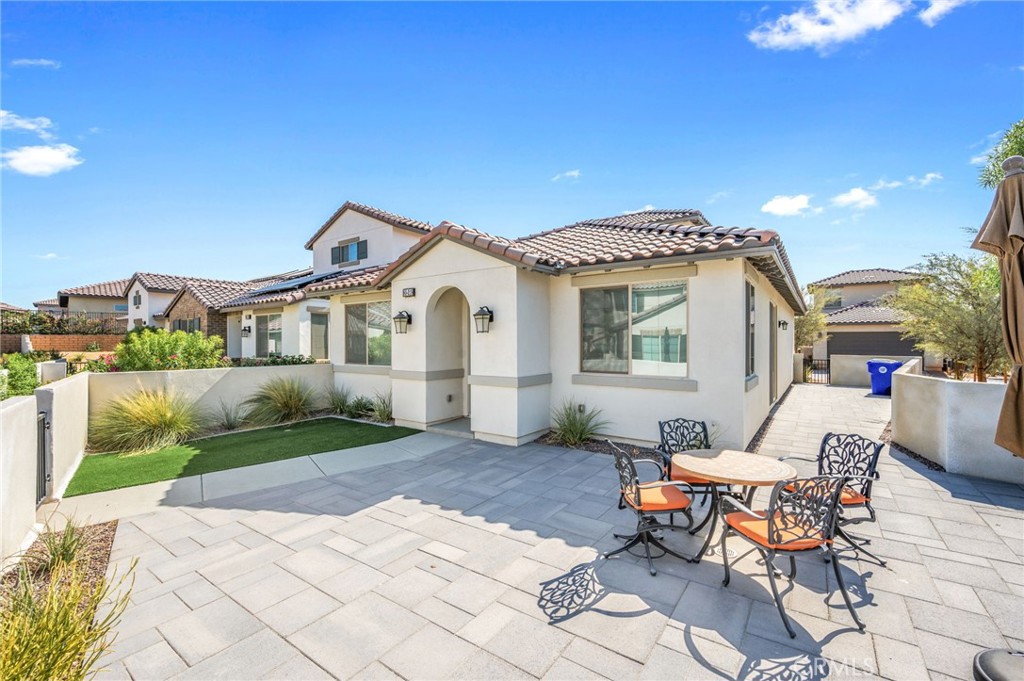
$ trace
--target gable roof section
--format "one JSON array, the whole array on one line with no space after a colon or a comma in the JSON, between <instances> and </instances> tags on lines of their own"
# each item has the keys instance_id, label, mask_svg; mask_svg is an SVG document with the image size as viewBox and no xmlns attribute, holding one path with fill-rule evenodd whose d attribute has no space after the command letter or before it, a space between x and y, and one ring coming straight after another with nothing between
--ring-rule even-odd
<instances>
[{"instance_id":1,"label":"gable roof section","mask_svg":"<svg viewBox=\"0 0 1024 681\"><path fill-rule=\"evenodd\" d=\"M850 270L813 282L808 286L826 287L873 284L882 283L891 283L922 278L919 273L883 268L872 268L868 269Z\"/></svg>"},{"instance_id":2,"label":"gable roof section","mask_svg":"<svg viewBox=\"0 0 1024 681\"><path fill-rule=\"evenodd\" d=\"M0 301L0 311L15 312L26 312L29 310L12 305Z\"/></svg>"},{"instance_id":3,"label":"gable roof section","mask_svg":"<svg viewBox=\"0 0 1024 681\"><path fill-rule=\"evenodd\" d=\"M50 298L52 299L47 299L33 302L33 306L38 307L59 307L59 299L55 298Z\"/></svg>"},{"instance_id":4,"label":"gable roof section","mask_svg":"<svg viewBox=\"0 0 1024 681\"><path fill-rule=\"evenodd\" d=\"M711 224L700 211L695 209L653 209L649 210L637 211L607 218L599 218L585 221L583 222L616 224L622 226L639 225L655 223L669 224L681 222L689 222L699 225L707 226Z\"/></svg>"},{"instance_id":5,"label":"gable roof section","mask_svg":"<svg viewBox=\"0 0 1024 681\"><path fill-rule=\"evenodd\" d=\"M125 287L125 294L137 280L147 291L175 293L188 284L207 284L228 286L235 285L241 285L245 283L232 280L225 280L142 272L136 272Z\"/></svg>"},{"instance_id":6,"label":"gable roof section","mask_svg":"<svg viewBox=\"0 0 1024 681\"><path fill-rule=\"evenodd\" d=\"M121 279L104 282L63 289L57 292L59 296L97 297L123 298L126 294L126 290L129 279Z\"/></svg>"},{"instance_id":7,"label":"gable roof section","mask_svg":"<svg viewBox=\"0 0 1024 681\"><path fill-rule=\"evenodd\" d=\"M873 300L847 306L826 315L826 325L886 324L900 324L904 319L904 315L894 308L885 305L877 300Z\"/></svg>"},{"instance_id":8,"label":"gable roof section","mask_svg":"<svg viewBox=\"0 0 1024 681\"><path fill-rule=\"evenodd\" d=\"M167 305L163 314L165 318L184 295L190 294L201 304L208 308L218 308L229 301L238 297L253 288L245 283L236 283L229 285L217 283L201 282L190 282L181 288Z\"/></svg>"},{"instance_id":9,"label":"gable roof section","mask_svg":"<svg viewBox=\"0 0 1024 681\"><path fill-rule=\"evenodd\" d=\"M351 210L396 227L420 233L430 232L432 226L428 223L409 218L373 207L351 201L347 201L329 218L305 244L306 250L312 250L313 245L316 241L344 212Z\"/></svg>"},{"instance_id":10,"label":"gable roof section","mask_svg":"<svg viewBox=\"0 0 1024 681\"><path fill-rule=\"evenodd\" d=\"M341 271L330 277L291 289L261 293L254 291L237 295L221 304L218 308L222 311L236 310L247 307L262 307L271 304L289 304L306 298L308 293L319 293L346 290L356 290L372 288L376 283L381 272L386 268L382 265Z\"/></svg>"}]
</instances>

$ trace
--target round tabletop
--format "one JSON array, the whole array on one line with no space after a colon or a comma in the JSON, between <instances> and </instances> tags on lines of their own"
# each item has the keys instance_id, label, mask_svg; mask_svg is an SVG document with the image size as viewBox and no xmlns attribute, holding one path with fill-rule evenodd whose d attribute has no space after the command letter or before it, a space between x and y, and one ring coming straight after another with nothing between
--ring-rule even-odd
<instances>
[{"instance_id":1,"label":"round tabletop","mask_svg":"<svg viewBox=\"0 0 1024 681\"><path fill-rule=\"evenodd\" d=\"M797 478L797 471L789 464L770 457L739 451L724 449L699 449L679 453L672 455L672 465L693 475L717 482L747 486L768 486L780 481Z\"/></svg>"}]
</instances>

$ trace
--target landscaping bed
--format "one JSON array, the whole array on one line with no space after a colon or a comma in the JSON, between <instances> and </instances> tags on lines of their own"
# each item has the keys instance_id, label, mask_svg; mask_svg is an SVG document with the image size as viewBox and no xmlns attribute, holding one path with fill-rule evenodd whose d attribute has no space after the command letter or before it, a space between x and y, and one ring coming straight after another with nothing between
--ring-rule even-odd
<instances>
[{"instance_id":1,"label":"landscaping bed","mask_svg":"<svg viewBox=\"0 0 1024 681\"><path fill-rule=\"evenodd\" d=\"M396 440L420 431L396 426L389 427L334 418L323 418L274 427L233 433L198 439L143 454L106 453L86 455L67 489L65 497L110 490L298 457L313 454Z\"/></svg>"}]
</instances>

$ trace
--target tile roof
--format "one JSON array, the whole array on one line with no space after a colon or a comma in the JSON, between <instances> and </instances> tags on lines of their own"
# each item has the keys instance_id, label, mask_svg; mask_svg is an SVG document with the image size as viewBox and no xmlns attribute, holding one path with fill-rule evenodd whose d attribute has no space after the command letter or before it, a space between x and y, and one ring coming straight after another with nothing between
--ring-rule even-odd
<instances>
[{"instance_id":1,"label":"tile roof","mask_svg":"<svg viewBox=\"0 0 1024 681\"><path fill-rule=\"evenodd\" d=\"M311 250L315 241L347 210L351 210L394 226L422 233L431 231L432 226L428 223L409 218L373 207L351 201L347 201L327 220L305 244L306 250Z\"/></svg>"},{"instance_id":2,"label":"tile roof","mask_svg":"<svg viewBox=\"0 0 1024 681\"><path fill-rule=\"evenodd\" d=\"M652 209L650 210L637 211L607 218L601 218L583 221L593 223L613 223L625 226L655 223L673 223L686 221L703 225L711 225L700 210L693 209Z\"/></svg>"},{"instance_id":3,"label":"tile roof","mask_svg":"<svg viewBox=\"0 0 1024 681\"><path fill-rule=\"evenodd\" d=\"M188 284L236 285L244 282L196 277L152 273L136 272L127 284L126 289L135 281L139 281L148 291L176 292Z\"/></svg>"},{"instance_id":4,"label":"tile roof","mask_svg":"<svg viewBox=\"0 0 1024 681\"><path fill-rule=\"evenodd\" d=\"M102 297L123 298L126 294L126 288L130 279L121 279L104 282L63 289L57 292L59 296Z\"/></svg>"},{"instance_id":5,"label":"tile roof","mask_svg":"<svg viewBox=\"0 0 1024 681\"><path fill-rule=\"evenodd\" d=\"M913 272L882 268L851 270L837 274L809 284L818 287L857 285L883 283L890 283L921 278L920 274Z\"/></svg>"},{"instance_id":6,"label":"tile roof","mask_svg":"<svg viewBox=\"0 0 1024 681\"><path fill-rule=\"evenodd\" d=\"M231 285L204 282L186 283L167 307L167 312L171 309L181 296L187 293L191 295L207 308L218 308L254 288L253 286L242 283L231 284Z\"/></svg>"},{"instance_id":7,"label":"tile roof","mask_svg":"<svg viewBox=\"0 0 1024 681\"><path fill-rule=\"evenodd\" d=\"M48 306L47 307L53 306L54 307L59 306L59 300L56 298L50 298L52 299L47 299L33 302L33 306L38 307Z\"/></svg>"},{"instance_id":8,"label":"tile roof","mask_svg":"<svg viewBox=\"0 0 1024 681\"><path fill-rule=\"evenodd\" d=\"M372 266L339 272L336 276L318 281L307 286L306 290L312 293L338 290L373 287L382 273L387 267L383 265Z\"/></svg>"},{"instance_id":9,"label":"tile roof","mask_svg":"<svg viewBox=\"0 0 1024 681\"><path fill-rule=\"evenodd\" d=\"M253 288L257 288L281 282L286 280L309 275L313 272L313 267L306 267L282 273L263 276L248 280L244 283L251 284Z\"/></svg>"},{"instance_id":10,"label":"tile roof","mask_svg":"<svg viewBox=\"0 0 1024 681\"><path fill-rule=\"evenodd\" d=\"M8 304L0 301L0 311L19 312L27 312L27 310L23 308Z\"/></svg>"},{"instance_id":11,"label":"tile roof","mask_svg":"<svg viewBox=\"0 0 1024 681\"><path fill-rule=\"evenodd\" d=\"M303 299L310 293L337 291L349 289L369 288L374 286L381 272L386 268L382 265L379 265L341 271L327 278L291 289L261 293L247 293L233 297L219 305L220 310L236 309L245 307L264 306L274 303L289 304Z\"/></svg>"},{"instance_id":12,"label":"tile roof","mask_svg":"<svg viewBox=\"0 0 1024 681\"><path fill-rule=\"evenodd\" d=\"M878 300L872 300L844 307L830 313L826 314L826 325L871 324L899 324L904 320L904 316L897 310L884 304Z\"/></svg>"}]
</instances>

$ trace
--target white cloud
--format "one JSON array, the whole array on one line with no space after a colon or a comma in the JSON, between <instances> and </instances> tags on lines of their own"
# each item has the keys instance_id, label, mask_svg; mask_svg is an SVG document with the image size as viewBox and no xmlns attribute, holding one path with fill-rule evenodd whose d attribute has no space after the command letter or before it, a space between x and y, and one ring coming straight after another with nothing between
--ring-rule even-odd
<instances>
[{"instance_id":1,"label":"white cloud","mask_svg":"<svg viewBox=\"0 0 1024 681\"><path fill-rule=\"evenodd\" d=\"M39 59L19 58L11 61L10 65L14 67L34 67L54 69L55 70L61 68L61 62L50 59Z\"/></svg>"},{"instance_id":2,"label":"white cloud","mask_svg":"<svg viewBox=\"0 0 1024 681\"><path fill-rule=\"evenodd\" d=\"M553 182L557 182L564 179L578 180L581 176L581 172L578 168L560 173L556 174L551 180Z\"/></svg>"},{"instance_id":3,"label":"white cloud","mask_svg":"<svg viewBox=\"0 0 1024 681\"><path fill-rule=\"evenodd\" d=\"M810 200L811 196L806 194L790 195L777 195L761 206L761 211L770 214L782 217L797 216L801 216L808 212L820 212L820 209L813 208L810 204Z\"/></svg>"},{"instance_id":4,"label":"white cloud","mask_svg":"<svg viewBox=\"0 0 1024 681\"><path fill-rule=\"evenodd\" d=\"M918 13L918 18L929 27L933 27L944 17L958 7L968 2L970 0L931 0L929 6Z\"/></svg>"},{"instance_id":5,"label":"white cloud","mask_svg":"<svg viewBox=\"0 0 1024 681\"><path fill-rule=\"evenodd\" d=\"M11 150L2 152L3 167L22 174L39 177L49 176L76 167L84 162L78 155L79 151L76 147L66 144L46 145L26 146Z\"/></svg>"},{"instance_id":6,"label":"white cloud","mask_svg":"<svg viewBox=\"0 0 1024 681\"><path fill-rule=\"evenodd\" d=\"M45 141L53 140L54 136L51 131L54 127L52 120L46 117L25 118L7 110L0 110L0 129L34 133L41 139Z\"/></svg>"},{"instance_id":7,"label":"white cloud","mask_svg":"<svg viewBox=\"0 0 1024 681\"><path fill-rule=\"evenodd\" d=\"M654 210L655 206L652 204L646 204L640 209L626 211L621 214L625 215L633 214L637 213Z\"/></svg>"},{"instance_id":8,"label":"white cloud","mask_svg":"<svg viewBox=\"0 0 1024 681\"><path fill-rule=\"evenodd\" d=\"M910 0L814 0L794 12L760 24L746 36L759 48L777 50L793 50L812 48L821 53L827 53L840 44L860 38L868 33L885 28L912 6Z\"/></svg>"},{"instance_id":9,"label":"white cloud","mask_svg":"<svg viewBox=\"0 0 1024 681\"><path fill-rule=\"evenodd\" d=\"M60 256L56 253L52 252L49 252L42 255L34 256L38 259L45 260L64 260L68 259L67 256Z\"/></svg>"},{"instance_id":10,"label":"white cloud","mask_svg":"<svg viewBox=\"0 0 1024 681\"><path fill-rule=\"evenodd\" d=\"M731 196L731 191L720 191L716 192L706 199L706 203L710 205L715 203L730 196Z\"/></svg>"},{"instance_id":11,"label":"white cloud","mask_svg":"<svg viewBox=\"0 0 1024 681\"><path fill-rule=\"evenodd\" d=\"M944 179L943 178L942 174L937 172L930 172L919 178L910 175L907 179L908 183L913 184L919 187L925 187L936 181Z\"/></svg>"},{"instance_id":12,"label":"white cloud","mask_svg":"<svg viewBox=\"0 0 1024 681\"><path fill-rule=\"evenodd\" d=\"M993 147L971 157L969 161L970 165L983 165L987 163L990 154L994 151L994 147Z\"/></svg>"},{"instance_id":13,"label":"white cloud","mask_svg":"<svg viewBox=\"0 0 1024 681\"><path fill-rule=\"evenodd\" d=\"M856 210L863 210L872 207L877 206L877 197L861 187L854 187L848 191L831 198L831 203L836 206L843 207L850 207Z\"/></svg>"},{"instance_id":14,"label":"white cloud","mask_svg":"<svg viewBox=\"0 0 1024 681\"><path fill-rule=\"evenodd\" d=\"M892 181L888 181L883 178L881 178L867 189L873 191L891 189L897 188L903 186L903 182L898 180Z\"/></svg>"}]
</instances>

